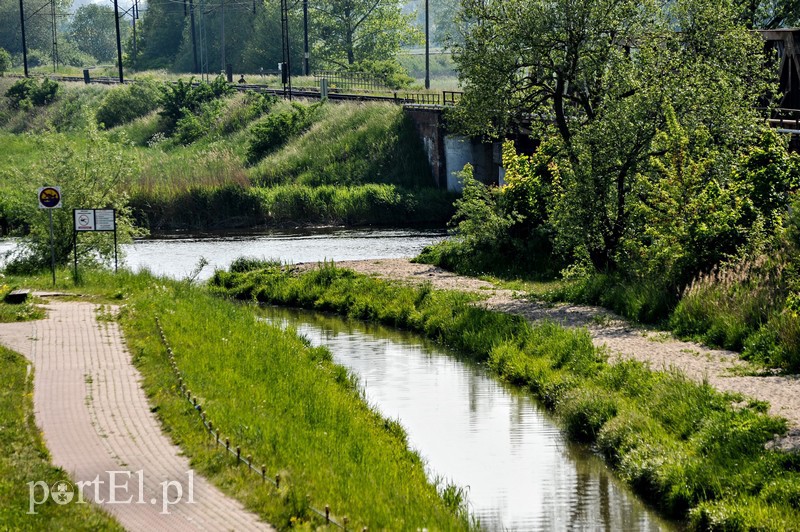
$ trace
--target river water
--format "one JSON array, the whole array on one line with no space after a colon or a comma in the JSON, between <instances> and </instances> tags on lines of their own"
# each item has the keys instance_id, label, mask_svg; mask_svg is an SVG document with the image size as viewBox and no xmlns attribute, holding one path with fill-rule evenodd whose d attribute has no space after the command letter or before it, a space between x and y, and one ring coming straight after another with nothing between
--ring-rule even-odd
<instances>
[{"instance_id":1,"label":"river water","mask_svg":"<svg viewBox=\"0 0 800 532\"><path fill-rule=\"evenodd\" d=\"M327 260L348 260L411 257L417 255L423 247L443 239L445 235L443 231L404 229L310 229L308 230L276 231L252 234L245 233L207 236L163 235L156 238L138 240L132 244L121 246L125 256L125 266L134 271L146 268L155 274L181 279L191 274L202 257L210 263L196 276L200 280L210 278L215 268L225 269L238 257L245 256L266 259L277 259L286 263L315 262ZM11 250L17 244L14 239L0 239L0 262L4 253Z\"/></svg>"},{"instance_id":2,"label":"river water","mask_svg":"<svg viewBox=\"0 0 800 532\"><path fill-rule=\"evenodd\" d=\"M368 324L346 321L334 316L281 308L267 307L260 310L267 321L297 330L314 344L328 346L337 362L358 375L369 402L386 417L398 419L408 432L410 444L425 460L430 478L442 477L467 490L470 511L487 530L668 530L674 528L647 508L611 473L600 459L583 447L569 443L544 410L528 397L505 386L479 366L463 361L415 335Z\"/></svg>"},{"instance_id":3,"label":"river water","mask_svg":"<svg viewBox=\"0 0 800 532\"><path fill-rule=\"evenodd\" d=\"M408 432L410 443L426 461L430 478L439 476L467 490L471 512L488 530L659 530L673 528L639 502L596 456L582 447L568 443L546 413L530 398L503 385L480 367L463 361L414 335L371 325L358 324L323 315L283 309L263 309L266 318L295 328L315 344L329 346L336 360L359 376L369 401L386 417L399 419ZM344 230L338 229L201 237L184 236L142 240L124 248L129 269L147 268L154 273L175 278L187 277L202 256L210 262L198 277L207 279L215 268L226 268L239 256L276 259L289 263L415 256L424 246L445 238L443 232L408 230ZM15 240L0 240L0 255L14 248Z\"/></svg>"}]
</instances>

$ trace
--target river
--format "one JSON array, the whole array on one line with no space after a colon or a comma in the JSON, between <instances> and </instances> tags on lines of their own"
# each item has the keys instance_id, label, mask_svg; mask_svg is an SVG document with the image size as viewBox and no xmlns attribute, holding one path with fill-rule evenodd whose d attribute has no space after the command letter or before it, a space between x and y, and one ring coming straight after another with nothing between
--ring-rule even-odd
<instances>
[{"instance_id":1,"label":"river","mask_svg":"<svg viewBox=\"0 0 800 532\"><path fill-rule=\"evenodd\" d=\"M504 385L478 365L468 363L415 335L374 325L342 320L338 317L298 310L267 307L261 310L265 319L278 325L294 328L316 345L324 345L330 349L336 362L345 366L358 376L367 398L385 417L398 419L407 431L410 444L425 460L430 478L441 477L467 490L471 514L488 530L668 530L675 528L646 507L608 470L603 461L584 447L569 443L547 413L529 397Z\"/></svg>"},{"instance_id":2,"label":"river","mask_svg":"<svg viewBox=\"0 0 800 532\"><path fill-rule=\"evenodd\" d=\"M443 239L446 235L440 230L390 229L336 229L332 228L254 233L242 233L198 236L186 235L162 235L158 237L138 240L131 244L121 246L125 259L125 266L134 271L146 268L155 274L180 279L191 274L202 257L209 263L196 278L201 280L210 278L215 268L227 269L233 260L242 256L279 260L286 263L317 262L328 260L348 260L411 257L417 255L423 247ZM16 245L16 239L0 239L0 257Z\"/></svg>"}]
</instances>

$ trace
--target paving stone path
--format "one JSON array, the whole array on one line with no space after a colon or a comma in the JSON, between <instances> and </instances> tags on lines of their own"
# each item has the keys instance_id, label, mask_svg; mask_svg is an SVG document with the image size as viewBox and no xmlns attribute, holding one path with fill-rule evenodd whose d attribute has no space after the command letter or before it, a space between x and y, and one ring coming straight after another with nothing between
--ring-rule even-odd
<instances>
[{"instance_id":1,"label":"paving stone path","mask_svg":"<svg viewBox=\"0 0 800 532\"><path fill-rule=\"evenodd\" d=\"M0 324L0 343L26 356L32 363L34 370L34 407L37 424L41 429L54 464L68 472L76 483L98 481L84 486L82 492L87 500L93 500L115 516L126 529L147 531L160 530L271 530L270 526L192 471L189 462L162 432L140 385L141 376L132 363L118 326L114 321L98 320L98 305L81 302L49 302L47 306L47 319L22 323Z\"/></svg>"}]
</instances>

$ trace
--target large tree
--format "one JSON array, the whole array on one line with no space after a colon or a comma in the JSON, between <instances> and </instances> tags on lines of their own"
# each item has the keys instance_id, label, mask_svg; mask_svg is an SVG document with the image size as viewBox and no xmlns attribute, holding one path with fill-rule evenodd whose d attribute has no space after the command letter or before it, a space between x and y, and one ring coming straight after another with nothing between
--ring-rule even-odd
<instances>
[{"instance_id":1,"label":"large tree","mask_svg":"<svg viewBox=\"0 0 800 532\"><path fill-rule=\"evenodd\" d=\"M625 240L637 238L636 214L638 205L637 175L646 169L654 152L653 138L665 127L668 108L690 137L701 129L712 145L729 154L752 139L759 122L755 109L759 98L767 92L762 42L739 23L740 6L728 0L675 0L671 2L628 0L463 0L463 19L468 28L464 43L456 47L455 54L465 92L458 121L466 133L497 135L523 122L531 122L535 133L544 137L552 130L560 140L562 164L559 195L553 214L563 248L584 250L598 269L614 268L620 262ZM706 175L706 179L725 180L725 176Z\"/></svg>"},{"instance_id":2,"label":"large tree","mask_svg":"<svg viewBox=\"0 0 800 532\"><path fill-rule=\"evenodd\" d=\"M113 8L108 6L95 4L87 4L80 7L69 24L68 35L80 51L89 55L100 61L114 61L117 55L116 42L115 14ZM130 29L124 21L120 21L121 39L127 40Z\"/></svg>"},{"instance_id":3,"label":"large tree","mask_svg":"<svg viewBox=\"0 0 800 532\"><path fill-rule=\"evenodd\" d=\"M311 0L310 5L314 39L313 51L315 60L323 64L345 67L361 61L380 61L394 58L401 45L407 42L418 40L418 32L412 28L413 14L402 14L400 1L396 0Z\"/></svg>"}]
</instances>

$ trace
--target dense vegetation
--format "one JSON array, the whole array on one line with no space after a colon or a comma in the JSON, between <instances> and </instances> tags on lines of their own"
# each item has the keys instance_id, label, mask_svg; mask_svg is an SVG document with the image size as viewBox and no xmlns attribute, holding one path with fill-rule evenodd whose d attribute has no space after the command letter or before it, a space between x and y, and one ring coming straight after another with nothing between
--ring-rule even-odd
<instances>
[{"instance_id":1,"label":"dense vegetation","mask_svg":"<svg viewBox=\"0 0 800 532\"><path fill-rule=\"evenodd\" d=\"M471 528L457 487L442 483L436 486L427 480L422 459L409 448L403 428L396 422L382 417L365 403L357 379L343 367L335 364L326 348L312 347L292 331L286 331L260 320L253 308L212 296L205 288L186 281L160 280L149 275L88 270L77 286L66 269L58 272L59 290L78 291L91 301L122 303L118 317L134 362L143 375L143 386L165 430L190 458L193 468L280 529L323 526L323 520L310 509L330 506L331 516L339 522L347 515L350 529L407 529L462 530ZM279 474L282 481L278 490L239 464L221 447L209 446L209 437L195 409L181 395L154 318L158 317L186 384L220 433L272 476ZM0 365L15 384L0 394L0 409L6 392L22 401L26 369L20 358L0 349ZM8 278L9 285L50 287L48 274L40 277ZM15 475L0 475L0 494L6 484L28 473L19 462ZM0 459L0 469L18 459L13 451L9 460ZM2 417L4 425L16 419L10 412ZM30 522L24 516L17 520L24 530ZM30 419L30 403L23 419L27 428ZM3 430L0 439L17 434ZM6 448L18 448L12 440Z\"/></svg>"},{"instance_id":2,"label":"dense vegetation","mask_svg":"<svg viewBox=\"0 0 800 532\"><path fill-rule=\"evenodd\" d=\"M711 386L692 382L675 371L653 372L637 361L607 363L605 351L594 347L586 330L567 330L550 323L531 324L522 317L491 311L472 305L477 295L432 290L429 285L411 287L375 279L326 265L301 275L284 268L240 260L229 272L216 272L212 284L221 295L328 311L415 330L486 364L506 380L529 391L558 416L571 438L594 445L635 491L673 518L687 519L692 529L747 530L786 530L800 526L795 495L800 489L797 455L765 450L764 443L786 430L785 421L764 415L766 405L756 402L744 403L741 397L715 392Z\"/></svg>"},{"instance_id":3,"label":"dense vegetation","mask_svg":"<svg viewBox=\"0 0 800 532\"><path fill-rule=\"evenodd\" d=\"M3 233L30 232L36 242L23 259L33 267L50 258L39 249L46 243L45 216L36 208L35 189L43 184L64 186L65 208L55 213L56 229L61 236L57 257L60 263L67 262L72 243L71 207L115 207L123 224L123 240L147 230L227 228L309 224L396 225L443 223L452 214L450 196L435 189L422 147L402 109L392 105L370 104L288 103L256 93L234 94L221 77L210 83L164 83L150 80L115 88L45 82L0 80L0 141L3 145L0 172L0 227ZM83 256L89 258L103 236L85 240Z\"/></svg>"},{"instance_id":4,"label":"dense vegetation","mask_svg":"<svg viewBox=\"0 0 800 532\"><path fill-rule=\"evenodd\" d=\"M800 370L800 324L797 320L797 209L789 210L800 187L800 158L787 152L786 137L771 131L758 110L773 92L771 59L763 55L763 43L743 25L737 3L684 0L669 3L628 1L584 3L573 20L558 16L570 9L571 2L511 2L482 2L464 1L465 13L476 21L454 53L465 87L463 103L452 116L464 131L492 136L517 128L521 117L529 117L538 146L533 154L520 154L510 142L503 147L504 187L488 189L465 174L465 192L452 223L456 239L425 251L420 259L470 274L490 273L538 279L567 279L547 297L606 305L632 319L667 325L679 333L743 352L748 358L793 372ZM635 54L623 43L636 42Z\"/></svg>"}]
</instances>

